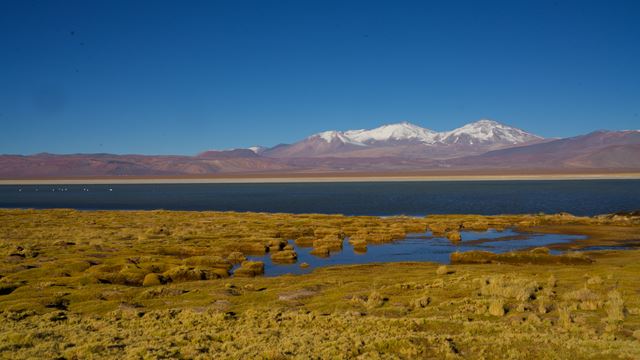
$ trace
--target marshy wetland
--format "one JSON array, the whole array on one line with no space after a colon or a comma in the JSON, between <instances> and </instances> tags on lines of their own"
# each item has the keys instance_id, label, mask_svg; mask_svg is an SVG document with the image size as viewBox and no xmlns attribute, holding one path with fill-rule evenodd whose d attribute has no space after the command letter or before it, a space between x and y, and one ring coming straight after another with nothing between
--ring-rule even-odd
<instances>
[{"instance_id":1,"label":"marshy wetland","mask_svg":"<svg viewBox=\"0 0 640 360\"><path fill-rule=\"evenodd\" d=\"M640 252L634 248L640 241L640 216L631 213L586 217L559 214L479 216L475 215L431 215L427 217L389 217L262 213L150 211L83 211L59 210L0 210L0 239L3 251L0 266L0 355L12 358L263 358L267 359L312 358L640 358ZM416 253L416 247L430 253L446 250L430 262L402 255ZM324 267L346 255L369 260ZM300 269L307 274L283 275L269 272L280 265L280 269ZM378 255L396 253L398 262L380 262Z\"/></svg>"}]
</instances>

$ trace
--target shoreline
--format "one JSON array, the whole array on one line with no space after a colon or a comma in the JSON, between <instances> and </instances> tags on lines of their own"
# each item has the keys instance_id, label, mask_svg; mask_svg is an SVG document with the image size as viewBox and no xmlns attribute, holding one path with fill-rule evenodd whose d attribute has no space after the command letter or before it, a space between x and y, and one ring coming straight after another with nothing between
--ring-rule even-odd
<instances>
[{"instance_id":1,"label":"shoreline","mask_svg":"<svg viewBox=\"0 0 640 360\"><path fill-rule=\"evenodd\" d=\"M471 175L438 175L434 174L426 175L342 175L320 175L310 174L275 176L239 176L197 177L135 177L119 178L115 177L95 178L68 178L46 179L0 179L0 185L56 185L93 184L97 185L134 184L249 184L272 183L323 183L356 182L419 182L442 181L548 181L575 180L635 180L640 179L640 173L594 173L590 174L568 173L566 174L507 174L503 175L495 174Z\"/></svg>"}]
</instances>

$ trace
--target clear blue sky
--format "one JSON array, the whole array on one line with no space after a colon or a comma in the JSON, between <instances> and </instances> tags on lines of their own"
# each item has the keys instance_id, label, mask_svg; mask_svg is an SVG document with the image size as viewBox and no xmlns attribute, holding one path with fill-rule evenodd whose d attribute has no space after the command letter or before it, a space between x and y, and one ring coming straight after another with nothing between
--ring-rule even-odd
<instances>
[{"instance_id":1,"label":"clear blue sky","mask_svg":"<svg viewBox=\"0 0 640 360\"><path fill-rule=\"evenodd\" d=\"M541 1L325 1L57 1L1 0L0 9L0 153L95 152L159 154L194 154L203 150L292 142L312 133L332 129L368 128L404 120L442 132L486 116L544 136L571 136L599 129L640 129L640 1Z\"/></svg>"}]
</instances>

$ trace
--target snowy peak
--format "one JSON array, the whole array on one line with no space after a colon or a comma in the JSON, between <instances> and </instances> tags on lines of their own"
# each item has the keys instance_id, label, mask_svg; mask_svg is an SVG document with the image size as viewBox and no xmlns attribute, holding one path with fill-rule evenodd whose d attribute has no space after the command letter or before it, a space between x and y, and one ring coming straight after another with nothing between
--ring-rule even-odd
<instances>
[{"instance_id":1,"label":"snowy peak","mask_svg":"<svg viewBox=\"0 0 640 360\"><path fill-rule=\"evenodd\" d=\"M520 129L514 128L492 120L487 119L483 119L478 121L468 124L448 132L440 133L439 139L442 143L449 144L471 145L478 144L519 144L543 139L536 135L528 133Z\"/></svg>"},{"instance_id":2,"label":"snowy peak","mask_svg":"<svg viewBox=\"0 0 640 360\"><path fill-rule=\"evenodd\" d=\"M394 141L413 141L429 143L433 143L438 133L407 122L385 125L372 129L366 129L343 131L327 131L312 135L307 139L322 139L328 143L339 142L356 145L364 146L375 143Z\"/></svg>"},{"instance_id":3,"label":"snowy peak","mask_svg":"<svg viewBox=\"0 0 640 360\"><path fill-rule=\"evenodd\" d=\"M268 148L261 146L250 146L252 147L248 147L247 149L252 151L256 154L260 154L264 152Z\"/></svg>"},{"instance_id":4,"label":"snowy peak","mask_svg":"<svg viewBox=\"0 0 640 360\"><path fill-rule=\"evenodd\" d=\"M358 145L364 145L352 139L345 135L345 133L338 131L325 131L311 136L307 139L314 140L322 140L330 144L335 143L340 143Z\"/></svg>"},{"instance_id":5,"label":"snowy peak","mask_svg":"<svg viewBox=\"0 0 640 360\"><path fill-rule=\"evenodd\" d=\"M340 143L364 146L388 142L413 142L431 145L440 144L456 144L463 145L486 144L520 144L542 139L542 138L519 129L505 125L496 121L483 119L450 131L438 132L406 122L385 125L369 130L365 129L344 131L327 131L312 135L307 139L320 139L328 143Z\"/></svg>"},{"instance_id":6,"label":"snowy peak","mask_svg":"<svg viewBox=\"0 0 640 360\"><path fill-rule=\"evenodd\" d=\"M353 130L345 132L346 137L358 142L367 144L369 143L391 141L403 141L410 140L428 143L432 143L437 133L431 130L406 122L400 122L400 123L385 125L369 130Z\"/></svg>"}]
</instances>

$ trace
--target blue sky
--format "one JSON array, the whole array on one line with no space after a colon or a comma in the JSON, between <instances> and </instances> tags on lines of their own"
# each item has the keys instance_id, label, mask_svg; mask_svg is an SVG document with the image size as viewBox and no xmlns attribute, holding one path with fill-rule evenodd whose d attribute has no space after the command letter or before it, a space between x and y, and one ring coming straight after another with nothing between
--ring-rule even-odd
<instances>
[{"instance_id":1,"label":"blue sky","mask_svg":"<svg viewBox=\"0 0 640 360\"><path fill-rule=\"evenodd\" d=\"M640 1L390 1L386 2L366 1L54 1L4 0L0 2L0 153L55 153L100 152L158 154L194 154L204 150L291 142L316 132L333 129L369 128L396 121L409 121L441 132L481 118L490 118L545 136L573 136L598 129L640 129Z\"/></svg>"}]
</instances>

